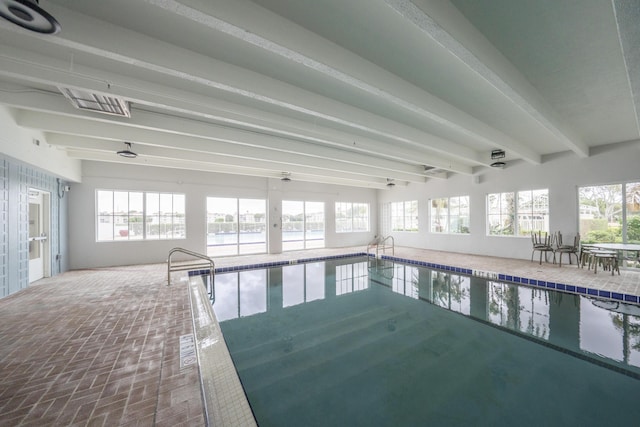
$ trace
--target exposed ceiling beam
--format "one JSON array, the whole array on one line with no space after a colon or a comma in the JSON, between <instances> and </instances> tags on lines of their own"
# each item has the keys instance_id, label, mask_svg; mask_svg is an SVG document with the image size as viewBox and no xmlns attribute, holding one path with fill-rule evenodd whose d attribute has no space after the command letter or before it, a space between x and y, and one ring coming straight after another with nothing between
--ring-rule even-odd
<instances>
[{"instance_id":1,"label":"exposed ceiling beam","mask_svg":"<svg viewBox=\"0 0 640 427\"><path fill-rule=\"evenodd\" d=\"M213 155L233 157L239 159L262 160L276 164L301 165L312 168L325 168L329 174L341 171L384 178L389 177L412 182L424 182L425 178L421 168L359 154L328 150L323 147L301 146L299 152L270 149L268 145L260 146L225 142L224 138L214 137L209 139L198 136L173 133L165 130L160 131L148 126L136 126L124 121L110 122L99 120L88 120L33 111L19 111L15 121L21 126L59 134L74 135L116 141L128 141L173 150L176 157L182 156L181 152L189 151ZM66 145L65 139L52 134L49 142L58 145ZM275 139L274 143L281 143L280 139ZM171 127L167 118L167 129ZM163 118L151 118L157 120Z\"/></svg>"},{"instance_id":2,"label":"exposed ceiling beam","mask_svg":"<svg viewBox=\"0 0 640 427\"><path fill-rule=\"evenodd\" d=\"M295 119L263 113L251 108L184 91L139 80L116 75L76 65L72 71L64 61L28 53L21 54L9 46L0 56L0 75L43 84L52 83L58 86L81 88L123 97L136 104L165 108L180 113L193 115L236 127L244 127L262 132L315 143L319 143L366 153L374 153L378 156L395 160L430 166L467 175L472 173L470 165L435 154L429 147L406 144L396 142L392 146L387 142L364 137L321 126L311 126ZM42 110L62 108L49 96L27 93L17 88L0 91L2 102L16 107ZM486 159L481 160L476 152L468 161L476 165L488 164Z\"/></svg>"},{"instance_id":3,"label":"exposed ceiling beam","mask_svg":"<svg viewBox=\"0 0 640 427\"><path fill-rule=\"evenodd\" d=\"M478 160L478 153L460 144L377 115L333 100L248 70L234 66L123 28L115 28L95 19L52 4L50 8L52 13L65 23L65 31L56 36L43 40L48 43L96 56L144 71L202 86L210 90L217 90L229 95L259 103L268 108L306 116L321 123L348 129L372 137L382 137L418 147L423 147L464 160ZM530 160L536 162L539 157Z\"/></svg>"},{"instance_id":4,"label":"exposed ceiling beam","mask_svg":"<svg viewBox=\"0 0 640 427\"><path fill-rule=\"evenodd\" d=\"M268 178L282 178L281 172L257 168L202 162L186 162L182 160L174 159L147 157L139 157L132 159L124 159L107 152L87 152L83 150L68 150L69 157L92 161L118 163L133 165L195 170L216 173L253 176L258 176ZM319 183L378 189L386 188L387 180L361 180L353 177L317 175L310 171L297 173L291 176L291 180ZM406 182L394 182L400 185L406 185Z\"/></svg>"},{"instance_id":5,"label":"exposed ceiling beam","mask_svg":"<svg viewBox=\"0 0 640 427\"><path fill-rule=\"evenodd\" d=\"M284 171L293 173L320 176L328 176L366 182L378 182L390 177L398 180L410 182L425 182L424 175L401 173L332 161L318 160L311 162L301 156L292 155L274 156L266 156L260 151L248 153L244 156L224 154L217 152L201 150L177 150L173 147L168 147L167 140L171 141L171 137L161 137L158 144L150 145L138 143L133 143L133 151L144 158L159 158L182 161L188 164L192 162L204 162L216 165L227 165L242 168L258 169L272 172L271 176L279 174ZM115 153L123 148L123 142L102 139L56 134L47 134L47 141L53 145L66 147L69 151L82 152L100 152L109 153L113 158L117 157Z\"/></svg>"},{"instance_id":6,"label":"exposed ceiling beam","mask_svg":"<svg viewBox=\"0 0 640 427\"><path fill-rule=\"evenodd\" d=\"M640 138L640 51L638 47L640 43L640 12L637 1L631 0L612 0L612 5L617 23L618 35L619 40L623 54L624 64L626 68L628 81L633 100L633 105L635 112L637 131Z\"/></svg>"},{"instance_id":7,"label":"exposed ceiling beam","mask_svg":"<svg viewBox=\"0 0 640 427\"><path fill-rule=\"evenodd\" d=\"M146 0L147 2L191 20L196 23L236 38L284 59L299 64L325 76L341 82L423 118L451 132L460 134L482 141L490 146L497 146L512 151L531 163L540 163L540 156L525 145L500 131L489 126L427 92L406 82L383 69L291 23L276 15L256 6L251 9L251 13L247 13L248 5L243 8L233 8L223 2L202 2L187 0L180 2L169 0ZM224 20L218 17L224 12ZM278 27L282 31L275 31Z\"/></svg>"},{"instance_id":8,"label":"exposed ceiling beam","mask_svg":"<svg viewBox=\"0 0 640 427\"><path fill-rule=\"evenodd\" d=\"M385 2L409 23L417 27L426 36L434 40L475 73L488 82L517 108L525 112L546 129L567 147L581 157L587 157L589 153L588 147L567 124L558 119L558 115L544 100L534 87L469 23L463 17L450 3L427 0L385 0ZM459 38L473 43L475 48L471 48L463 43L449 32L448 28L454 28ZM525 146L514 145L512 141L509 146L502 144L502 148L517 152ZM426 10L438 15L438 19L434 19ZM447 21L451 22L455 20L455 25L446 25ZM495 142L500 145L499 139Z\"/></svg>"}]
</instances>

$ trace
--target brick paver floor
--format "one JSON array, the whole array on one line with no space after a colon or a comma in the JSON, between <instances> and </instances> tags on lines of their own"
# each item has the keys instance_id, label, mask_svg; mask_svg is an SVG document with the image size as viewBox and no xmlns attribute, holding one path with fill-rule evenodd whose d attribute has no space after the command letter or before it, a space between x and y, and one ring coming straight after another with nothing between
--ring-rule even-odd
<instances>
[{"instance_id":1,"label":"brick paver floor","mask_svg":"<svg viewBox=\"0 0 640 427\"><path fill-rule=\"evenodd\" d=\"M0 426L86 425L105 426L125 425L196 426L205 425L197 364L180 367L179 345L181 336L193 333L191 310L186 282L174 279L171 286L166 286L166 264L72 271L36 282L26 289L0 300ZM396 247L396 255L405 258L497 272L640 295L640 271L623 270L621 275L599 274L571 265L557 265L518 260ZM215 261L217 267L359 252L365 248L342 248L281 254L223 258Z\"/></svg>"},{"instance_id":2,"label":"brick paver floor","mask_svg":"<svg viewBox=\"0 0 640 427\"><path fill-rule=\"evenodd\" d=\"M193 426L204 425L197 364L180 369L179 336L192 333L192 322L187 290L184 282L166 286L166 271L164 264L75 271L42 280L22 291L0 300L0 425L94 425L98 426L131 425L186 425Z\"/></svg>"}]
</instances>

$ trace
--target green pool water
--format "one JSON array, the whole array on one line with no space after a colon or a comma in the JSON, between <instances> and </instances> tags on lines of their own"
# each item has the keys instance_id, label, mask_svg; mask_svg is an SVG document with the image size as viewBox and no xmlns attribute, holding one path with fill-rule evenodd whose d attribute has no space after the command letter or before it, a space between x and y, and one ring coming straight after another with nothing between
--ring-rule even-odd
<instances>
[{"instance_id":1,"label":"green pool water","mask_svg":"<svg viewBox=\"0 0 640 427\"><path fill-rule=\"evenodd\" d=\"M638 307L548 290L514 285L391 262L372 262L360 257L217 274L215 279L216 297L214 308L234 363L259 426L593 426L636 425L640 424L640 368L640 319L636 315Z\"/></svg>"}]
</instances>

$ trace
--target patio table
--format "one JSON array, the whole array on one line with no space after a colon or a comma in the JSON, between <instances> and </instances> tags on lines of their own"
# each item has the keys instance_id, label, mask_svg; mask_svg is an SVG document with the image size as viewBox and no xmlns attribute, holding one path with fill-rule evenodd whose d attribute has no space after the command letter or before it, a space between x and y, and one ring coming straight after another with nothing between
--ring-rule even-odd
<instances>
[{"instance_id":1,"label":"patio table","mask_svg":"<svg viewBox=\"0 0 640 427\"><path fill-rule=\"evenodd\" d=\"M640 244L618 243L589 243L588 245L595 248L606 250L611 250L616 251L618 258L618 264L624 268L624 264L622 261L624 260L623 253L626 252L635 252L635 256L633 259L637 261L640 257Z\"/></svg>"}]
</instances>

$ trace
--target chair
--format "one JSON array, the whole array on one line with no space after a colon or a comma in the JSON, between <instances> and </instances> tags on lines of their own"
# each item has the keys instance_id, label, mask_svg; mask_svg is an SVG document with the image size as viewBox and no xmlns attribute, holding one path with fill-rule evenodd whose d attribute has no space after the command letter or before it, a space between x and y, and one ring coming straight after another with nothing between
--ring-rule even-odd
<instances>
[{"instance_id":1,"label":"chair","mask_svg":"<svg viewBox=\"0 0 640 427\"><path fill-rule=\"evenodd\" d=\"M593 245L589 244L580 244L579 263L579 267L584 268L585 265L588 265L589 270L593 261L592 252L595 248Z\"/></svg>"},{"instance_id":2,"label":"chair","mask_svg":"<svg viewBox=\"0 0 640 427\"><path fill-rule=\"evenodd\" d=\"M574 237L573 244L571 245L563 243L563 238L561 232L557 232L556 237L556 248L555 252L559 253L559 265L561 268L562 262L562 255L567 254L569 258L569 262L571 265L571 255L573 254L576 258L576 263L580 266L580 260L578 254L580 242L580 235L578 234Z\"/></svg>"},{"instance_id":3,"label":"chair","mask_svg":"<svg viewBox=\"0 0 640 427\"><path fill-rule=\"evenodd\" d=\"M613 251L599 250L593 250L592 255L594 258L594 274L597 274L597 268L599 263L605 271L610 269L613 277L615 271L617 271L619 276L620 274L617 253Z\"/></svg>"},{"instance_id":4,"label":"chair","mask_svg":"<svg viewBox=\"0 0 640 427\"><path fill-rule=\"evenodd\" d=\"M544 235L540 232L537 233L533 232L531 234L533 248L531 260L533 263L533 258L536 251L540 251L540 265L542 262L542 254L545 253L545 261L548 262L548 255L550 251L553 255L553 262L555 265L555 251L553 247L553 236L546 233Z\"/></svg>"}]
</instances>

